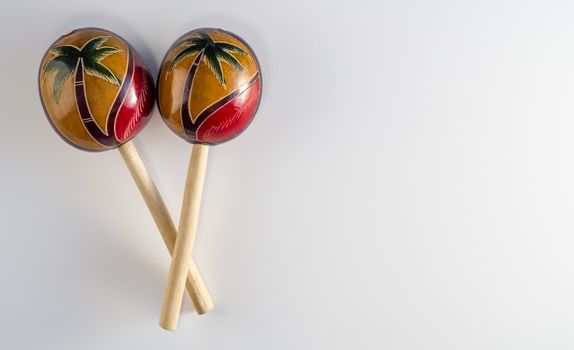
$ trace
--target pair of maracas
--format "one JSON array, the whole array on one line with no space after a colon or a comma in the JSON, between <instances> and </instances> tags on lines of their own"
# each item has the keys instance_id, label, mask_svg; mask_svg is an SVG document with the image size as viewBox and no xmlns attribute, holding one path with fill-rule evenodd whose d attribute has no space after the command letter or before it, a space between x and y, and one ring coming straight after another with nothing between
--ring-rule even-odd
<instances>
[{"instance_id":1,"label":"pair of maracas","mask_svg":"<svg viewBox=\"0 0 574 350\"><path fill-rule=\"evenodd\" d=\"M191 31L180 37L171 47L164 58L158 78L157 100L161 115L172 131L193 145L186 182L179 226L177 230L159 193L131 140L148 122L156 96L152 77L136 51L123 39L114 33L98 28L82 28L62 36L52 44L42 59L39 72L39 92L46 115L57 133L72 146L89 151L101 151L118 148L147 205L172 257L159 323L164 329L174 330L177 324L184 292L186 286L196 311L200 315L213 308L213 303L191 256L192 247L196 231L208 151L208 146L228 141L241 133L250 124L259 103L261 91L261 77L257 59L249 45L236 35L220 29L204 28Z\"/></svg>"}]
</instances>

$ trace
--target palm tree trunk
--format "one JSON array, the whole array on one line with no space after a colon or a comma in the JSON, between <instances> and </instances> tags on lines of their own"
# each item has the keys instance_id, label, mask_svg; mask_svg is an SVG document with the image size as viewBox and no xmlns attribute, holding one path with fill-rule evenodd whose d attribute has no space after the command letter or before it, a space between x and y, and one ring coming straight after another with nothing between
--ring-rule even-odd
<instances>
[{"instance_id":1,"label":"palm tree trunk","mask_svg":"<svg viewBox=\"0 0 574 350\"><path fill-rule=\"evenodd\" d=\"M135 71L135 59L134 54L131 48L128 51L128 65L125 76L117 96L108 115L107 124L107 131L117 144L120 142L114 132L115 128L115 124L121 109L122 105L127 94L134 77ZM134 90L138 88L134 86Z\"/></svg>"},{"instance_id":2,"label":"palm tree trunk","mask_svg":"<svg viewBox=\"0 0 574 350\"><path fill-rule=\"evenodd\" d=\"M89 134L99 143L105 146L112 146L110 143L110 138L102 131L93 118L88 106L88 103L85 92L83 62L81 58L76 69L75 80L75 94L76 102L81 119Z\"/></svg>"},{"instance_id":3,"label":"palm tree trunk","mask_svg":"<svg viewBox=\"0 0 574 350\"><path fill-rule=\"evenodd\" d=\"M122 104L132 80L134 67L134 59L132 50L128 50L128 66L125 78L124 78L118 94L113 104L107 119L107 135L95 121L89 109L85 91L85 87L83 62L80 58L76 71L75 78L75 97L81 119L88 133L93 137L95 141L105 146L112 147L119 145L119 142L114 134L114 126L118 111Z\"/></svg>"},{"instance_id":4,"label":"palm tree trunk","mask_svg":"<svg viewBox=\"0 0 574 350\"><path fill-rule=\"evenodd\" d=\"M195 133L197 126L194 126L191 116L189 108L189 103L193 81L198 67L200 63L204 53L203 49L197 56L194 61L191 68L188 73L185 83L182 98L181 116L183 128L186 135L188 139L196 140Z\"/></svg>"}]
</instances>

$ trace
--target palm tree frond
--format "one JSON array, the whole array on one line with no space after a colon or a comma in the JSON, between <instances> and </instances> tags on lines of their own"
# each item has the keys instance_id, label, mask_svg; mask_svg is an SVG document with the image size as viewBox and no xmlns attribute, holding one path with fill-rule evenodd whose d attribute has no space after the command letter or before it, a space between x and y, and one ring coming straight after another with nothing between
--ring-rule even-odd
<instances>
[{"instance_id":1,"label":"palm tree frond","mask_svg":"<svg viewBox=\"0 0 574 350\"><path fill-rule=\"evenodd\" d=\"M61 90L64 83L72 74L74 70L61 69L63 70L58 70L53 83L52 90L56 103L58 103L61 94Z\"/></svg>"},{"instance_id":2,"label":"palm tree frond","mask_svg":"<svg viewBox=\"0 0 574 350\"><path fill-rule=\"evenodd\" d=\"M56 56L51 59L44 65L43 74L43 79L46 79L47 74L54 70L58 71L63 70L71 71L75 70L77 62L78 57L62 56Z\"/></svg>"},{"instance_id":3,"label":"palm tree frond","mask_svg":"<svg viewBox=\"0 0 574 350\"><path fill-rule=\"evenodd\" d=\"M87 57L84 57L90 60L99 61L110 55L114 54L121 51L120 49L113 47L101 47L97 49L87 53Z\"/></svg>"},{"instance_id":4,"label":"palm tree frond","mask_svg":"<svg viewBox=\"0 0 574 350\"><path fill-rule=\"evenodd\" d=\"M217 58L222 60L226 62L232 66L234 68L240 71L244 70L242 66L238 60L230 54L223 49L221 48L217 45L214 50L217 57Z\"/></svg>"},{"instance_id":5,"label":"palm tree frond","mask_svg":"<svg viewBox=\"0 0 574 350\"><path fill-rule=\"evenodd\" d=\"M225 85L225 81L221 65L218 59L217 54L213 46L209 46L205 49L204 54L204 56L209 66L213 72L216 76L218 80L221 85Z\"/></svg>"},{"instance_id":6,"label":"palm tree frond","mask_svg":"<svg viewBox=\"0 0 574 350\"><path fill-rule=\"evenodd\" d=\"M98 62L84 60L83 63L84 72L89 75L102 79L108 82L117 86L121 85L120 79L110 70L104 65Z\"/></svg>"},{"instance_id":7,"label":"palm tree frond","mask_svg":"<svg viewBox=\"0 0 574 350\"><path fill-rule=\"evenodd\" d=\"M56 56L66 56L79 57L80 53L79 49L73 46L69 45L62 45L60 46L55 47L49 51L55 55Z\"/></svg>"},{"instance_id":8,"label":"palm tree frond","mask_svg":"<svg viewBox=\"0 0 574 350\"><path fill-rule=\"evenodd\" d=\"M170 72L175 66L178 63L182 60L195 53L201 52L200 51L204 48L201 46L193 45L188 47L187 47L178 53L171 62L168 68L168 72Z\"/></svg>"},{"instance_id":9,"label":"palm tree frond","mask_svg":"<svg viewBox=\"0 0 574 350\"><path fill-rule=\"evenodd\" d=\"M216 45L227 52L240 54L244 56L248 56L248 53L238 46L225 42L216 42Z\"/></svg>"},{"instance_id":10,"label":"palm tree frond","mask_svg":"<svg viewBox=\"0 0 574 350\"><path fill-rule=\"evenodd\" d=\"M44 67L43 79L46 79L47 74L53 71L56 71L52 87L52 93L55 99L56 103L58 102L60 97L61 89L64 83L72 74L75 70L77 62L77 58L72 58L68 56L57 56L49 61Z\"/></svg>"},{"instance_id":11,"label":"palm tree frond","mask_svg":"<svg viewBox=\"0 0 574 350\"><path fill-rule=\"evenodd\" d=\"M98 49L100 45L101 45L105 42L111 37L109 36L97 36L99 37L94 37L94 38L85 43L81 50L82 54L88 54Z\"/></svg>"},{"instance_id":12,"label":"palm tree frond","mask_svg":"<svg viewBox=\"0 0 574 350\"><path fill-rule=\"evenodd\" d=\"M208 43L206 40L196 36L188 38L187 38L180 41L175 44L174 47L180 46L183 45L196 45L202 47L206 46Z\"/></svg>"}]
</instances>

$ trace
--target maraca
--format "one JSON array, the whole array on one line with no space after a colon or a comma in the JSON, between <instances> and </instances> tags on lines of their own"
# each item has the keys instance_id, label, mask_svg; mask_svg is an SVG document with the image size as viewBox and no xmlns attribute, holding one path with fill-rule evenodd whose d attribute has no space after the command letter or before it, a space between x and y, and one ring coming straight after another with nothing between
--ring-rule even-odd
<instances>
[{"instance_id":1,"label":"maraca","mask_svg":"<svg viewBox=\"0 0 574 350\"><path fill-rule=\"evenodd\" d=\"M177 325L184 289L185 279L196 231L209 145L215 145L229 140L239 135L249 125L259 105L261 90L261 79L258 61L248 44L235 34L220 29L203 28L189 32L178 39L171 47L164 58L158 80L158 105L163 118L172 131L185 140L193 144L186 182L178 232L164 296L160 320L160 324L164 329L174 330Z\"/></svg>"},{"instance_id":2,"label":"maraca","mask_svg":"<svg viewBox=\"0 0 574 350\"><path fill-rule=\"evenodd\" d=\"M52 44L42 59L39 72L39 91L45 113L54 129L66 142L80 149L88 151L101 151L118 148L148 207L170 253L174 250L177 231L166 206L131 140L148 122L154 103L154 86L152 77L135 50L123 39L114 33L98 28L83 28L71 32L61 37ZM211 299L194 264L190 262L188 276L188 289L197 312L201 314L210 310L213 306Z\"/></svg>"}]
</instances>

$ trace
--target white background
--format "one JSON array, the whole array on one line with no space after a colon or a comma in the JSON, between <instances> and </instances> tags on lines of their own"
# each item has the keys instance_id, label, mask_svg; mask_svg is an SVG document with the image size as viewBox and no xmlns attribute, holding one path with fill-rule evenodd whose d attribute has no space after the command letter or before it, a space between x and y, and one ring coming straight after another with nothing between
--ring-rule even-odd
<instances>
[{"instance_id":1,"label":"white background","mask_svg":"<svg viewBox=\"0 0 574 350\"><path fill-rule=\"evenodd\" d=\"M0 349L399 349L523 349L573 349L574 337L574 4L570 1L349 1L342 3L323 1L91 1L3 2L0 14L0 98L2 125L0 132L0 202L2 230L0 237ZM211 149L198 235L194 255L216 303L215 311L198 318L187 299L177 332L165 332L157 324L169 262L167 251L141 198L117 151L90 155L67 146L51 129L40 106L36 84L37 68L46 47L62 33L81 26L98 26L117 32L132 43L155 73L167 47L182 33L201 26L219 26L243 36L258 54L264 76L264 97L257 117L242 137ZM172 134L155 111L155 117L135 141L177 221L190 146Z\"/></svg>"}]
</instances>

